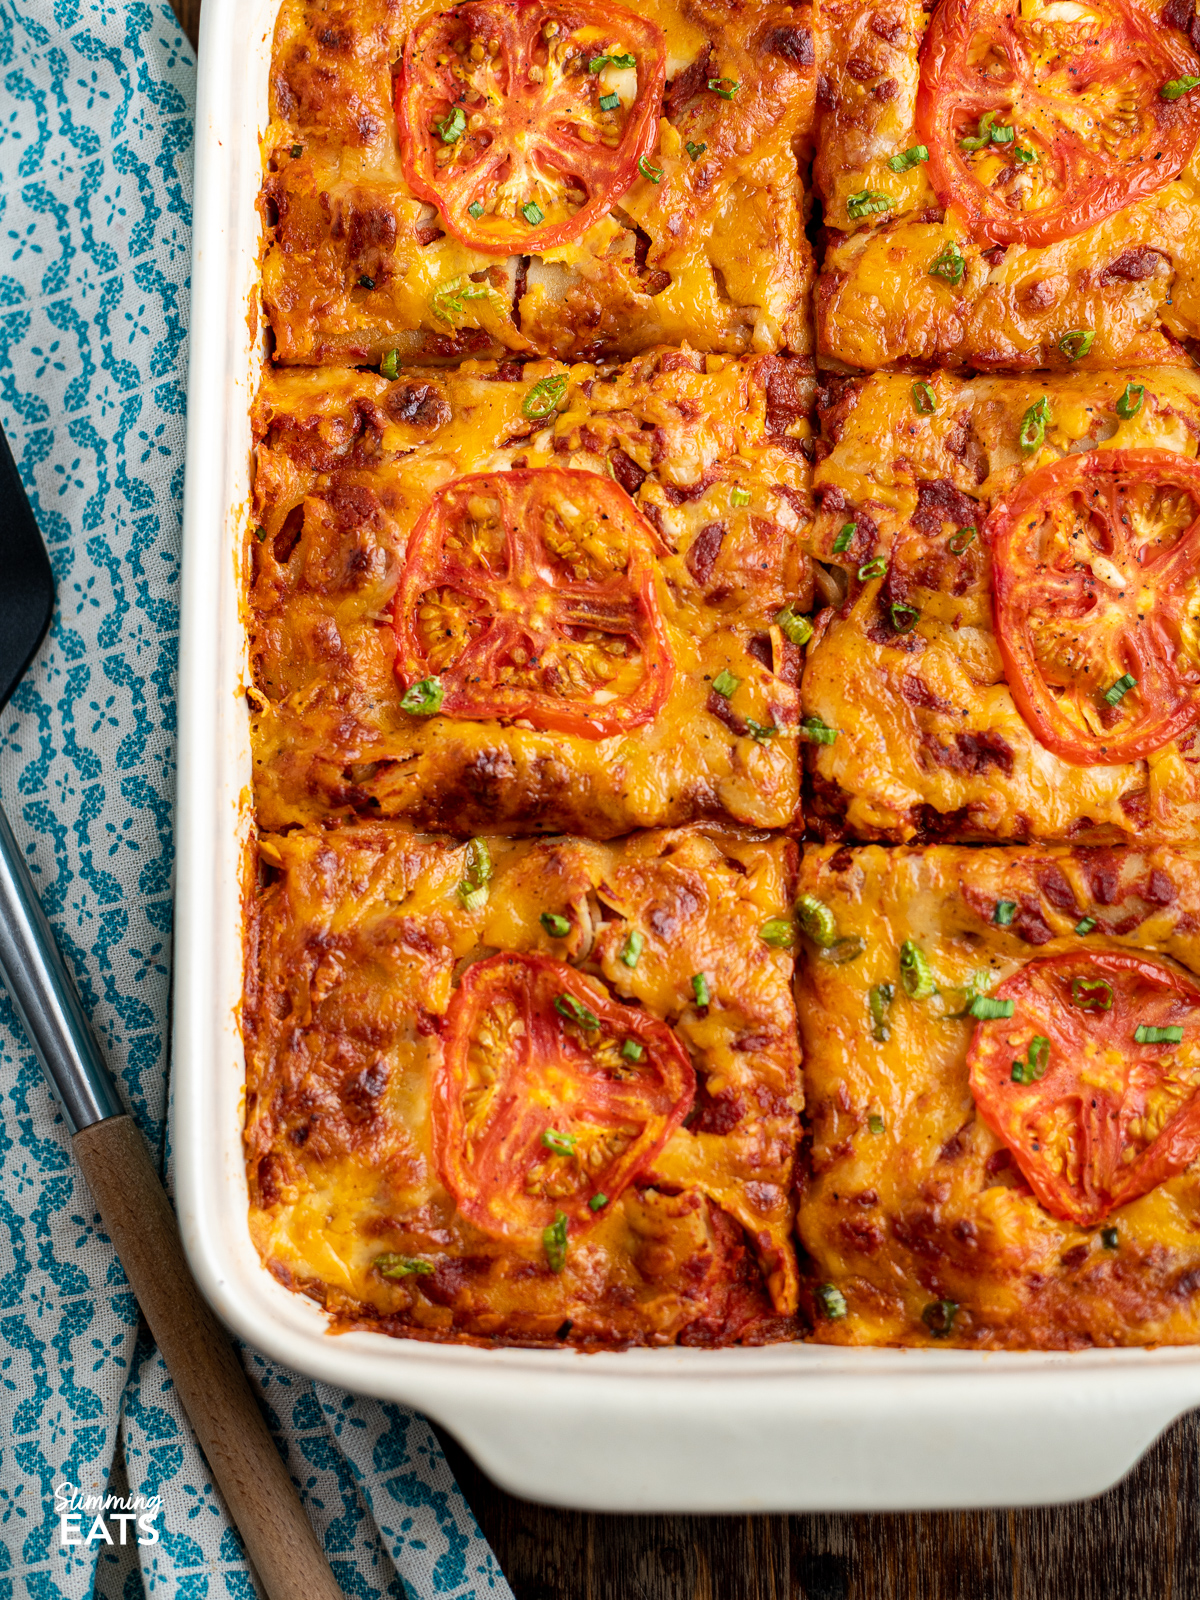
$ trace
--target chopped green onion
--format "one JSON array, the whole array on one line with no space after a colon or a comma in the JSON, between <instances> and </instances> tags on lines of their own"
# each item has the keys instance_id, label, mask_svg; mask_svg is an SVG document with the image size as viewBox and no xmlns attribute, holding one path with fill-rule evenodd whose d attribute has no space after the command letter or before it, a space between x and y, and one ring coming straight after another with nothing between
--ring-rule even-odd
<instances>
[{"instance_id":1,"label":"chopped green onion","mask_svg":"<svg viewBox=\"0 0 1200 1600\"><path fill-rule=\"evenodd\" d=\"M968 1014L980 1020L994 1020L1011 1018L1014 1013L1015 1003L1010 999L998 999L981 995L974 995L966 1008Z\"/></svg>"},{"instance_id":2,"label":"chopped green onion","mask_svg":"<svg viewBox=\"0 0 1200 1600\"><path fill-rule=\"evenodd\" d=\"M638 169L642 176L653 184L659 184L663 175L662 168L654 167L644 156L639 158Z\"/></svg>"},{"instance_id":3,"label":"chopped green onion","mask_svg":"<svg viewBox=\"0 0 1200 1600\"><path fill-rule=\"evenodd\" d=\"M817 897L807 894L800 897L796 903L795 911L802 932L818 947L828 948L834 944L838 937L837 925L831 908Z\"/></svg>"},{"instance_id":4,"label":"chopped green onion","mask_svg":"<svg viewBox=\"0 0 1200 1600\"><path fill-rule=\"evenodd\" d=\"M587 1204L590 1211L597 1212L605 1207L608 1203L608 1196L603 1193L597 1193L591 1197Z\"/></svg>"},{"instance_id":5,"label":"chopped green onion","mask_svg":"<svg viewBox=\"0 0 1200 1600\"><path fill-rule=\"evenodd\" d=\"M732 505L739 507L744 507L750 504L752 498L751 493L743 489L734 487L730 493L730 501Z\"/></svg>"},{"instance_id":6,"label":"chopped green onion","mask_svg":"<svg viewBox=\"0 0 1200 1600\"><path fill-rule=\"evenodd\" d=\"M853 522L849 522L843 525L833 543L832 548L832 553L844 553L849 547L855 534L857 525Z\"/></svg>"},{"instance_id":7,"label":"chopped green onion","mask_svg":"<svg viewBox=\"0 0 1200 1600\"><path fill-rule=\"evenodd\" d=\"M897 633L903 634L913 630L920 618L920 613L918 609L902 602L892 602L888 607L892 626Z\"/></svg>"},{"instance_id":8,"label":"chopped green onion","mask_svg":"<svg viewBox=\"0 0 1200 1600\"><path fill-rule=\"evenodd\" d=\"M835 744L839 731L826 724L819 717L805 717L801 721L799 730L802 738L818 744L829 745Z\"/></svg>"},{"instance_id":9,"label":"chopped green onion","mask_svg":"<svg viewBox=\"0 0 1200 1600\"><path fill-rule=\"evenodd\" d=\"M558 914L545 912L540 915L541 926L553 937L560 939L567 937L570 932L571 924L567 918Z\"/></svg>"},{"instance_id":10,"label":"chopped green onion","mask_svg":"<svg viewBox=\"0 0 1200 1600\"><path fill-rule=\"evenodd\" d=\"M601 96L599 102L600 109L606 111L617 109L620 105L620 97L616 93Z\"/></svg>"},{"instance_id":11,"label":"chopped green onion","mask_svg":"<svg viewBox=\"0 0 1200 1600\"><path fill-rule=\"evenodd\" d=\"M726 669L723 669L712 681L712 687L715 693L726 699L730 698L739 686L741 680Z\"/></svg>"},{"instance_id":12,"label":"chopped green onion","mask_svg":"<svg viewBox=\"0 0 1200 1600\"><path fill-rule=\"evenodd\" d=\"M878 1042L887 1042L890 1037L890 1027L887 1019L895 994L895 986L888 981L873 986L869 991L868 1006L872 1022L872 1037ZM880 1121L880 1128L871 1131L882 1131L882 1119L871 1119Z\"/></svg>"},{"instance_id":13,"label":"chopped green onion","mask_svg":"<svg viewBox=\"0 0 1200 1600\"><path fill-rule=\"evenodd\" d=\"M362 275L358 280L358 285L364 289L373 290L375 287L375 280L368 275Z\"/></svg>"},{"instance_id":14,"label":"chopped green onion","mask_svg":"<svg viewBox=\"0 0 1200 1600\"><path fill-rule=\"evenodd\" d=\"M1137 680L1129 674L1124 674L1105 692L1103 698L1111 706L1117 706L1129 691L1137 686Z\"/></svg>"},{"instance_id":15,"label":"chopped green onion","mask_svg":"<svg viewBox=\"0 0 1200 1600\"><path fill-rule=\"evenodd\" d=\"M948 541L947 547L951 553L957 556L963 554L966 550L975 540L977 536L977 529L973 526L968 526L959 529Z\"/></svg>"},{"instance_id":16,"label":"chopped green onion","mask_svg":"<svg viewBox=\"0 0 1200 1600\"><path fill-rule=\"evenodd\" d=\"M707 144L703 142L699 143L691 141L687 141L685 147L687 153L693 162L697 161L702 154L707 150Z\"/></svg>"},{"instance_id":17,"label":"chopped green onion","mask_svg":"<svg viewBox=\"0 0 1200 1600\"><path fill-rule=\"evenodd\" d=\"M772 918L763 923L759 931L761 940L771 948L788 948L794 943L794 928L792 920L787 918Z\"/></svg>"},{"instance_id":18,"label":"chopped green onion","mask_svg":"<svg viewBox=\"0 0 1200 1600\"><path fill-rule=\"evenodd\" d=\"M1068 361L1074 362L1087 355L1094 340L1094 331L1090 329L1074 329L1066 332L1057 340L1058 348Z\"/></svg>"},{"instance_id":19,"label":"chopped green onion","mask_svg":"<svg viewBox=\"0 0 1200 1600\"><path fill-rule=\"evenodd\" d=\"M935 985L929 961L920 947L910 940L902 944L899 954L899 966L901 981L906 993L911 999L918 1000L927 998L935 992Z\"/></svg>"},{"instance_id":20,"label":"chopped green onion","mask_svg":"<svg viewBox=\"0 0 1200 1600\"><path fill-rule=\"evenodd\" d=\"M893 207L895 203L894 197L884 192L864 190L847 197L847 214L852 219L857 220L869 215L884 212Z\"/></svg>"},{"instance_id":21,"label":"chopped green onion","mask_svg":"<svg viewBox=\"0 0 1200 1600\"><path fill-rule=\"evenodd\" d=\"M1041 447L1045 439L1046 428L1051 419L1048 396L1044 395L1028 408L1024 415L1018 437L1018 441L1022 451L1028 454Z\"/></svg>"},{"instance_id":22,"label":"chopped green onion","mask_svg":"<svg viewBox=\"0 0 1200 1600\"><path fill-rule=\"evenodd\" d=\"M599 1031L599 1020L592 1011L569 995L563 994L555 998L554 1007L560 1016L589 1032Z\"/></svg>"},{"instance_id":23,"label":"chopped green onion","mask_svg":"<svg viewBox=\"0 0 1200 1600\"><path fill-rule=\"evenodd\" d=\"M1029 1042L1026 1057L1019 1061L1012 1061L1011 1075L1012 1081L1026 1085L1042 1079L1047 1071L1049 1052L1049 1041L1045 1036L1035 1035Z\"/></svg>"},{"instance_id":24,"label":"chopped green onion","mask_svg":"<svg viewBox=\"0 0 1200 1600\"><path fill-rule=\"evenodd\" d=\"M948 242L930 264L927 274L941 278L948 286L958 286L962 281L965 273L966 259L954 242Z\"/></svg>"},{"instance_id":25,"label":"chopped green onion","mask_svg":"<svg viewBox=\"0 0 1200 1600\"><path fill-rule=\"evenodd\" d=\"M732 100L740 88L740 83L729 78L707 79L707 86L709 90L725 100Z\"/></svg>"},{"instance_id":26,"label":"chopped green onion","mask_svg":"<svg viewBox=\"0 0 1200 1600\"><path fill-rule=\"evenodd\" d=\"M995 123L997 112L989 111L982 116L979 122L976 136L969 136L958 141L960 148L970 152L981 150L990 143L1003 144L1012 142L1016 131L1014 127Z\"/></svg>"},{"instance_id":27,"label":"chopped green onion","mask_svg":"<svg viewBox=\"0 0 1200 1600\"><path fill-rule=\"evenodd\" d=\"M456 892L464 908L471 914L481 910L488 900L489 892L486 886L472 886L464 880L459 882L456 888Z\"/></svg>"},{"instance_id":28,"label":"chopped green onion","mask_svg":"<svg viewBox=\"0 0 1200 1600\"><path fill-rule=\"evenodd\" d=\"M300 157L303 153L303 145L299 144L294 144L291 148L291 155L294 159Z\"/></svg>"},{"instance_id":29,"label":"chopped green onion","mask_svg":"<svg viewBox=\"0 0 1200 1600\"><path fill-rule=\"evenodd\" d=\"M887 165L893 172L900 173L906 172L921 163L929 161L929 150L924 144L911 147L889 159Z\"/></svg>"},{"instance_id":30,"label":"chopped green onion","mask_svg":"<svg viewBox=\"0 0 1200 1600\"><path fill-rule=\"evenodd\" d=\"M1167 81L1159 90L1160 98L1167 101L1174 101L1189 93L1200 84L1200 76L1185 75L1179 78Z\"/></svg>"},{"instance_id":31,"label":"chopped green onion","mask_svg":"<svg viewBox=\"0 0 1200 1600\"><path fill-rule=\"evenodd\" d=\"M935 393L931 385L927 382L922 381L913 383L911 391L913 406L919 415L931 415L937 412L937 402Z\"/></svg>"},{"instance_id":32,"label":"chopped green onion","mask_svg":"<svg viewBox=\"0 0 1200 1600\"><path fill-rule=\"evenodd\" d=\"M482 202L478 201L474 201L467 208L469 216L477 220L484 214L484 206Z\"/></svg>"},{"instance_id":33,"label":"chopped green onion","mask_svg":"<svg viewBox=\"0 0 1200 1600\"><path fill-rule=\"evenodd\" d=\"M999 926L1007 926L1012 924L1016 909L1016 902L1003 900L997 902L993 914L993 922Z\"/></svg>"},{"instance_id":34,"label":"chopped green onion","mask_svg":"<svg viewBox=\"0 0 1200 1600\"><path fill-rule=\"evenodd\" d=\"M635 929L629 932L625 943L620 954L620 958L625 965L631 969L636 968L645 944L644 935L639 931Z\"/></svg>"},{"instance_id":35,"label":"chopped green onion","mask_svg":"<svg viewBox=\"0 0 1200 1600\"><path fill-rule=\"evenodd\" d=\"M844 1319L848 1313L848 1307L844 1294L836 1286L826 1283L817 1287L814 1293L814 1297L823 1315L832 1320Z\"/></svg>"},{"instance_id":36,"label":"chopped green onion","mask_svg":"<svg viewBox=\"0 0 1200 1600\"><path fill-rule=\"evenodd\" d=\"M1096 926L1096 919L1089 917L1085 917L1076 924L1073 931L1078 935L1082 936L1091 932Z\"/></svg>"},{"instance_id":37,"label":"chopped green onion","mask_svg":"<svg viewBox=\"0 0 1200 1600\"><path fill-rule=\"evenodd\" d=\"M703 1007L709 1006L711 1002L711 993L709 983L705 974L701 972L693 975L691 982L691 986L695 1000L698 1006Z\"/></svg>"},{"instance_id":38,"label":"chopped green onion","mask_svg":"<svg viewBox=\"0 0 1200 1600\"><path fill-rule=\"evenodd\" d=\"M468 842L467 849L468 877L472 883L481 886L490 883L494 869L489 847L485 838L475 837Z\"/></svg>"},{"instance_id":39,"label":"chopped green onion","mask_svg":"<svg viewBox=\"0 0 1200 1600\"><path fill-rule=\"evenodd\" d=\"M945 1338L951 1334L954 1321L959 1309L958 1303L948 1300L939 1300L926 1306L922 1313L922 1320L936 1338Z\"/></svg>"},{"instance_id":40,"label":"chopped green onion","mask_svg":"<svg viewBox=\"0 0 1200 1600\"><path fill-rule=\"evenodd\" d=\"M607 54L594 57L590 60L588 69L591 74L599 73L607 64L623 69L636 67L636 57L631 54L625 54Z\"/></svg>"},{"instance_id":41,"label":"chopped green onion","mask_svg":"<svg viewBox=\"0 0 1200 1600\"><path fill-rule=\"evenodd\" d=\"M1093 1011L1111 1011L1114 1001L1114 994L1111 985L1102 979L1096 978L1074 977L1071 983L1071 1000L1075 1006L1081 1009Z\"/></svg>"},{"instance_id":42,"label":"chopped green onion","mask_svg":"<svg viewBox=\"0 0 1200 1600\"><path fill-rule=\"evenodd\" d=\"M398 375L399 367L399 353L396 348L386 353L380 365L380 374L389 381L395 381Z\"/></svg>"},{"instance_id":43,"label":"chopped green onion","mask_svg":"<svg viewBox=\"0 0 1200 1600\"><path fill-rule=\"evenodd\" d=\"M543 1146L557 1154L565 1156L573 1154L577 1143L577 1135L561 1133L554 1129L545 1129L542 1134L541 1141Z\"/></svg>"},{"instance_id":44,"label":"chopped green onion","mask_svg":"<svg viewBox=\"0 0 1200 1600\"><path fill-rule=\"evenodd\" d=\"M869 1132L875 1136L884 1132L885 1125L883 1117L878 1114L870 1114L867 1119Z\"/></svg>"},{"instance_id":45,"label":"chopped green onion","mask_svg":"<svg viewBox=\"0 0 1200 1600\"><path fill-rule=\"evenodd\" d=\"M860 582L866 582L876 578L882 577L886 574L888 566L887 560L882 557L877 557L859 567L857 575Z\"/></svg>"},{"instance_id":46,"label":"chopped green onion","mask_svg":"<svg viewBox=\"0 0 1200 1600\"><path fill-rule=\"evenodd\" d=\"M775 736L779 730L775 725L764 725L751 718L746 718L746 730L749 736L758 743L764 743Z\"/></svg>"},{"instance_id":47,"label":"chopped green onion","mask_svg":"<svg viewBox=\"0 0 1200 1600\"><path fill-rule=\"evenodd\" d=\"M1163 1043L1178 1044L1182 1042L1184 1030L1181 1026L1155 1027L1140 1025L1135 1030L1134 1038L1137 1043Z\"/></svg>"},{"instance_id":48,"label":"chopped green onion","mask_svg":"<svg viewBox=\"0 0 1200 1600\"><path fill-rule=\"evenodd\" d=\"M267 536L267 530L261 525L255 528L254 533L255 538L260 542L264 542Z\"/></svg>"},{"instance_id":49,"label":"chopped green onion","mask_svg":"<svg viewBox=\"0 0 1200 1600\"><path fill-rule=\"evenodd\" d=\"M434 715L440 710L444 697L444 689L437 677L429 677L411 686L405 693L400 702L401 708L410 715L429 716Z\"/></svg>"},{"instance_id":50,"label":"chopped green onion","mask_svg":"<svg viewBox=\"0 0 1200 1600\"><path fill-rule=\"evenodd\" d=\"M541 224L544 220L544 214L536 202L531 200L525 203L521 208L521 214L529 225L535 227Z\"/></svg>"},{"instance_id":51,"label":"chopped green onion","mask_svg":"<svg viewBox=\"0 0 1200 1600\"><path fill-rule=\"evenodd\" d=\"M433 1273L434 1269L432 1264L419 1258L408 1257L400 1254L387 1253L374 1258L373 1265L385 1278L399 1279L409 1275L425 1275Z\"/></svg>"},{"instance_id":52,"label":"chopped green onion","mask_svg":"<svg viewBox=\"0 0 1200 1600\"><path fill-rule=\"evenodd\" d=\"M645 1054L644 1048L638 1041L628 1038L623 1043L619 1052L623 1059L630 1062L637 1062L642 1060Z\"/></svg>"},{"instance_id":53,"label":"chopped green onion","mask_svg":"<svg viewBox=\"0 0 1200 1600\"><path fill-rule=\"evenodd\" d=\"M461 107L455 106L443 121L434 123L434 128L444 143L451 144L457 141L466 130L466 118Z\"/></svg>"},{"instance_id":54,"label":"chopped green onion","mask_svg":"<svg viewBox=\"0 0 1200 1600\"><path fill-rule=\"evenodd\" d=\"M805 617L797 614L789 605L777 613L774 619L786 638L795 645L802 646L812 637L813 629L811 622Z\"/></svg>"},{"instance_id":55,"label":"chopped green onion","mask_svg":"<svg viewBox=\"0 0 1200 1600\"><path fill-rule=\"evenodd\" d=\"M566 393L568 380L567 375L559 373L543 378L530 389L523 399L521 409L524 416L531 420L544 420L555 412Z\"/></svg>"},{"instance_id":56,"label":"chopped green onion","mask_svg":"<svg viewBox=\"0 0 1200 1600\"><path fill-rule=\"evenodd\" d=\"M1037 153L1033 150L1015 144L1012 154L1018 161L1024 164L1033 164L1037 159Z\"/></svg>"},{"instance_id":57,"label":"chopped green onion","mask_svg":"<svg viewBox=\"0 0 1200 1600\"><path fill-rule=\"evenodd\" d=\"M1102 1230L1100 1235L1102 1247L1109 1250L1114 1250L1118 1248L1119 1244L1119 1236L1118 1229L1114 1227L1110 1227Z\"/></svg>"},{"instance_id":58,"label":"chopped green onion","mask_svg":"<svg viewBox=\"0 0 1200 1600\"><path fill-rule=\"evenodd\" d=\"M1130 382L1115 403L1115 409L1118 416L1124 420L1131 420L1140 410L1144 401L1145 391L1145 386L1140 384L1136 385Z\"/></svg>"},{"instance_id":59,"label":"chopped green onion","mask_svg":"<svg viewBox=\"0 0 1200 1600\"><path fill-rule=\"evenodd\" d=\"M564 1269L566 1261L568 1238L567 1232L568 1220L564 1212L558 1211L552 1224L542 1231L542 1240L547 1262L554 1274L561 1273Z\"/></svg>"}]
</instances>

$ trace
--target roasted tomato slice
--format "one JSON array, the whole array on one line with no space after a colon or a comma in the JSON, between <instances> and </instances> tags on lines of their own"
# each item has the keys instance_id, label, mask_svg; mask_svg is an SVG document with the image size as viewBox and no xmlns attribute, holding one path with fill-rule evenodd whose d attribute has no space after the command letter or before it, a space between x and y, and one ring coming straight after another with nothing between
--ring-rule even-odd
<instances>
[{"instance_id":1,"label":"roasted tomato slice","mask_svg":"<svg viewBox=\"0 0 1200 1600\"><path fill-rule=\"evenodd\" d=\"M597 1220L662 1148L693 1104L696 1076L682 1044L667 1025L612 999L600 985L566 965L542 956L501 954L468 967L449 1011L443 1036L444 1058L433 1087L434 1140L439 1169L463 1216L489 1235L533 1240L563 1212L573 1232Z\"/></svg>"},{"instance_id":2,"label":"roasted tomato slice","mask_svg":"<svg viewBox=\"0 0 1200 1600\"><path fill-rule=\"evenodd\" d=\"M437 492L412 533L393 612L398 645L397 670L406 688L436 677L441 689L444 713L470 719L528 719L536 728L598 738L625 732L654 719L670 691L674 669L655 593L655 532L619 484L595 474L549 468L464 476Z\"/></svg>"},{"instance_id":3,"label":"roasted tomato slice","mask_svg":"<svg viewBox=\"0 0 1200 1600\"><path fill-rule=\"evenodd\" d=\"M1041 1204L1054 1216L1087 1227L1185 1169L1200 1153L1200 984L1182 970L1142 955L1105 951L1051 956L1028 963L994 992L1015 1005L1012 1017L978 1024L968 1057L971 1088L981 1115L1008 1147Z\"/></svg>"},{"instance_id":4,"label":"roasted tomato slice","mask_svg":"<svg viewBox=\"0 0 1200 1600\"><path fill-rule=\"evenodd\" d=\"M537 254L577 238L627 192L656 139L666 68L665 39L656 23L601 0L569 0L561 5L535 0L475 0L428 17L409 34L396 91L405 175L413 191L438 208L449 230L472 249L502 255Z\"/></svg>"},{"instance_id":5,"label":"roasted tomato slice","mask_svg":"<svg viewBox=\"0 0 1200 1600\"><path fill-rule=\"evenodd\" d=\"M1008 0L944 0L934 11L923 47L917 103L918 138L929 147L929 177L943 205L960 210L978 241L1041 246L1067 238L1117 212L1176 177L1190 157L1200 130L1200 94L1185 91L1170 99L1180 80L1200 72L1195 55L1155 12L1117 0L1087 0L1083 6L1058 0L1017 5Z\"/></svg>"},{"instance_id":6,"label":"roasted tomato slice","mask_svg":"<svg viewBox=\"0 0 1200 1600\"><path fill-rule=\"evenodd\" d=\"M1162 449L1089 452L1070 456L1032 472L993 513L985 530L993 548L996 631L1009 685L1025 721L1045 748L1074 765L1118 764L1147 757L1195 722L1200 704L1200 464Z\"/></svg>"}]
</instances>

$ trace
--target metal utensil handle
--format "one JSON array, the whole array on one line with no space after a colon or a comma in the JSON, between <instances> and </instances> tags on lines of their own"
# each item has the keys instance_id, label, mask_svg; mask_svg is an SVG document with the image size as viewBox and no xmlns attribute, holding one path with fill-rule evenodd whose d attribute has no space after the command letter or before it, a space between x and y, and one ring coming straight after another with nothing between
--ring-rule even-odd
<instances>
[{"instance_id":1,"label":"metal utensil handle","mask_svg":"<svg viewBox=\"0 0 1200 1600\"><path fill-rule=\"evenodd\" d=\"M0 807L0 971L31 1046L62 1106L71 1134L124 1111L73 982L66 971L55 940L5 814Z\"/></svg>"}]
</instances>

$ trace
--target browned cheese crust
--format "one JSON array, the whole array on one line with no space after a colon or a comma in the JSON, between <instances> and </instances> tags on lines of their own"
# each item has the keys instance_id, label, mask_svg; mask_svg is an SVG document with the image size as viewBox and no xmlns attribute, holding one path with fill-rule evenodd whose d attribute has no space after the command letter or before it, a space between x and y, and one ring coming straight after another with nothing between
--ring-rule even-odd
<instances>
[{"instance_id":1,"label":"browned cheese crust","mask_svg":"<svg viewBox=\"0 0 1200 1600\"><path fill-rule=\"evenodd\" d=\"M246 1151L252 1194L251 1231L266 1264L283 1282L323 1302L337 1324L436 1339L635 1344L750 1342L796 1336L797 1277L791 1238L793 1163L801 1102L791 952L764 944L759 927L785 911L795 891L796 846L719 828L640 834L612 846L567 838L538 841L487 840L494 872L484 902L468 909L456 888L470 869L469 848L383 824L298 832L260 840L263 883L254 900L245 1011L248 1052ZM565 962L599 980L615 998L671 1025L696 1069L697 1091L687 1118L652 1164L570 1245L562 1272L553 1271L542 1248L490 1237L460 1215L438 1169L431 1128L432 1083L442 1063L446 1013L466 969L497 951L533 953ZM419 1271L389 1280L377 1264L389 1252L422 1263ZM548 910L570 921L569 935L554 939L539 919ZM698 1005L690 979L702 970L711 986L707 1007ZM635 928L645 941L634 967L620 957Z\"/></svg>"},{"instance_id":2,"label":"browned cheese crust","mask_svg":"<svg viewBox=\"0 0 1200 1600\"><path fill-rule=\"evenodd\" d=\"M288 363L378 362L392 349L405 361L455 360L471 354L538 353L566 359L609 354L628 356L664 341L733 354L812 350L808 309L814 274L798 162L809 150L815 80L810 6L742 5L723 0L648 0L634 9L662 28L667 44L667 88L650 165L663 176L657 183L639 175L617 205L575 241L534 257L482 255L443 230L439 212L412 192L404 178L393 98L393 75L410 28L442 8L419 0L283 0L275 35L262 207L266 229L263 290L278 360ZM451 290L473 275L496 293L462 303ZM710 78L740 84L729 100L707 90ZM706 147L693 159L686 145Z\"/></svg>"},{"instance_id":3,"label":"browned cheese crust","mask_svg":"<svg viewBox=\"0 0 1200 1600\"><path fill-rule=\"evenodd\" d=\"M821 1295L812 1299L818 1341L848 1344L954 1344L974 1348L1049 1348L1194 1342L1200 1334L1200 1173L1193 1167L1107 1217L1118 1242L1052 1217L1033 1197L1006 1148L976 1113L965 1061L975 1022L949 1019L973 984L992 989L1032 957L1088 948L1151 951L1200 973L1200 851L1166 849L1010 848L848 849L828 846L806 848L800 887L829 906L841 935L864 940L863 955L838 965L809 947L798 986L807 1112L812 1131L812 1174L797 1226L808 1260L810 1292L831 1284L846 1298L846 1317L823 1315ZM909 999L900 980L897 955L904 940L917 941L928 960L939 992L923 1000ZM893 984L886 1042L876 1038L868 1001L872 985ZM927 1308L942 1300L958 1305L949 1336L938 1338L925 1319ZM1016 905L1010 927L992 921L1001 899ZM1085 916L1097 924L1085 939L1072 931Z\"/></svg>"},{"instance_id":4,"label":"browned cheese crust","mask_svg":"<svg viewBox=\"0 0 1200 1600\"><path fill-rule=\"evenodd\" d=\"M1092 329L1095 336L1082 364L1100 369L1126 363L1183 362L1200 331L1200 254L1196 245L1200 205L1200 153L1171 182L1090 228L1048 246L996 246L972 239L960 216L943 209L922 162L898 174L887 163L919 142L914 123L921 47L930 15L919 0L823 0L818 21L818 130L813 182L828 233L816 294L817 355L837 367L874 369L906 363L984 370L1064 369L1073 363L1058 343L1066 330ZM930 273L929 266L949 244L965 256L964 279L953 287ZM1191 9L1175 0L1134 0L1132 9L1158 21L1165 11L1174 22ZM847 200L865 191L893 198L886 212L850 217Z\"/></svg>"},{"instance_id":5,"label":"browned cheese crust","mask_svg":"<svg viewBox=\"0 0 1200 1600\"><path fill-rule=\"evenodd\" d=\"M1077 766L1041 746L1014 703L996 643L993 621L991 553L979 533L959 555L948 544L961 527L982 528L989 511L1033 469L1082 448L1158 447L1195 458L1200 427L1200 381L1190 372L1158 368L1106 374L961 380L942 374L933 383L937 412L917 415L910 377L877 374L869 379L834 380L822 396L812 551L846 571L846 603L825 612L807 657L802 682L802 717L817 717L839 732L833 745L806 744L810 822L827 837L905 841L925 839L1192 840L1200 823L1200 753L1194 728L1147 759L1117 766ZM1043 447L1027 454L1018 443L1023 417L1044 395L1052 416ZM1146 384L1145 401L1135 418L1122 421L1114 406L1129 382ZM903 633L893 624L892 604L915 607L921 617ZM848 523L856 529L848 548L836 554L832 546ZM857 573L877 557L886 571L861 582Z\"/></svg>"},{"instance_id":6,"label":"browned cheese crust","mask_svg":"<svg viewBox=\"0 0 1200 1600\"><path fill-rule=\"evenodd\" d=\"M810 603L811 574L798 542L810 519L807 411L813 385L801 358L767 357L741 361L666 350L602 376L594 366L510 368L473 364L461 372L406 372L395 382L361 372L268 375L255 405L257 464L250 614L256 803L261 824L272 829L335 814L371 813L460 832L505 826L522 831L576 830L598 837L720 814L759 827L787 827L798 807L797 730L799 654L774 619L786 602ZM391 610L408 538L433 489L466 473L514 467L563 467L612 476L630 493L659 536L656 587L675 674L670 697L651 723L600 739L498 722L409 715L401 708ZM521 411L534 383L555 370L568 380L560 411L531 422ZM724 671L740 680L731 699L715 694L711 683ZM769 738L754 738L749 724L776 729Z\"/></svg>"}]
</instances>

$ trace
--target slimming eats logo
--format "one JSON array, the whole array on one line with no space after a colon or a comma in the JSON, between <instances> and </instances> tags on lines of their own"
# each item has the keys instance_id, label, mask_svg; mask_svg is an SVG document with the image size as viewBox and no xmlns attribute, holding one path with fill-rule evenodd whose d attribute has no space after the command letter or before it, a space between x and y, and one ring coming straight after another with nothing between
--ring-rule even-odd
<instances>
[{"instance_id":1,"label":"slimming eats logo","mask_svg":"<svg viewBox=\"0 0 1200 1600\"><path fill-rule=\"evenodd\" d=\"M103 1543L125 1545L135 1535L138 1545L149 1545L159 1541L159 1534L154 1524L162 1508L162 1497L133 1494L124 1497L110 1494L88 1493L65 1482L54 1486L54 1509L60 1520L60 1545L64 1547ZM129 1524L133 1524L134 1534L127 1537ZM116 1538L110 1522L120 1531ZM86 1534L83 1529L90 1519Z\"/></svg>"}]
</instances>

